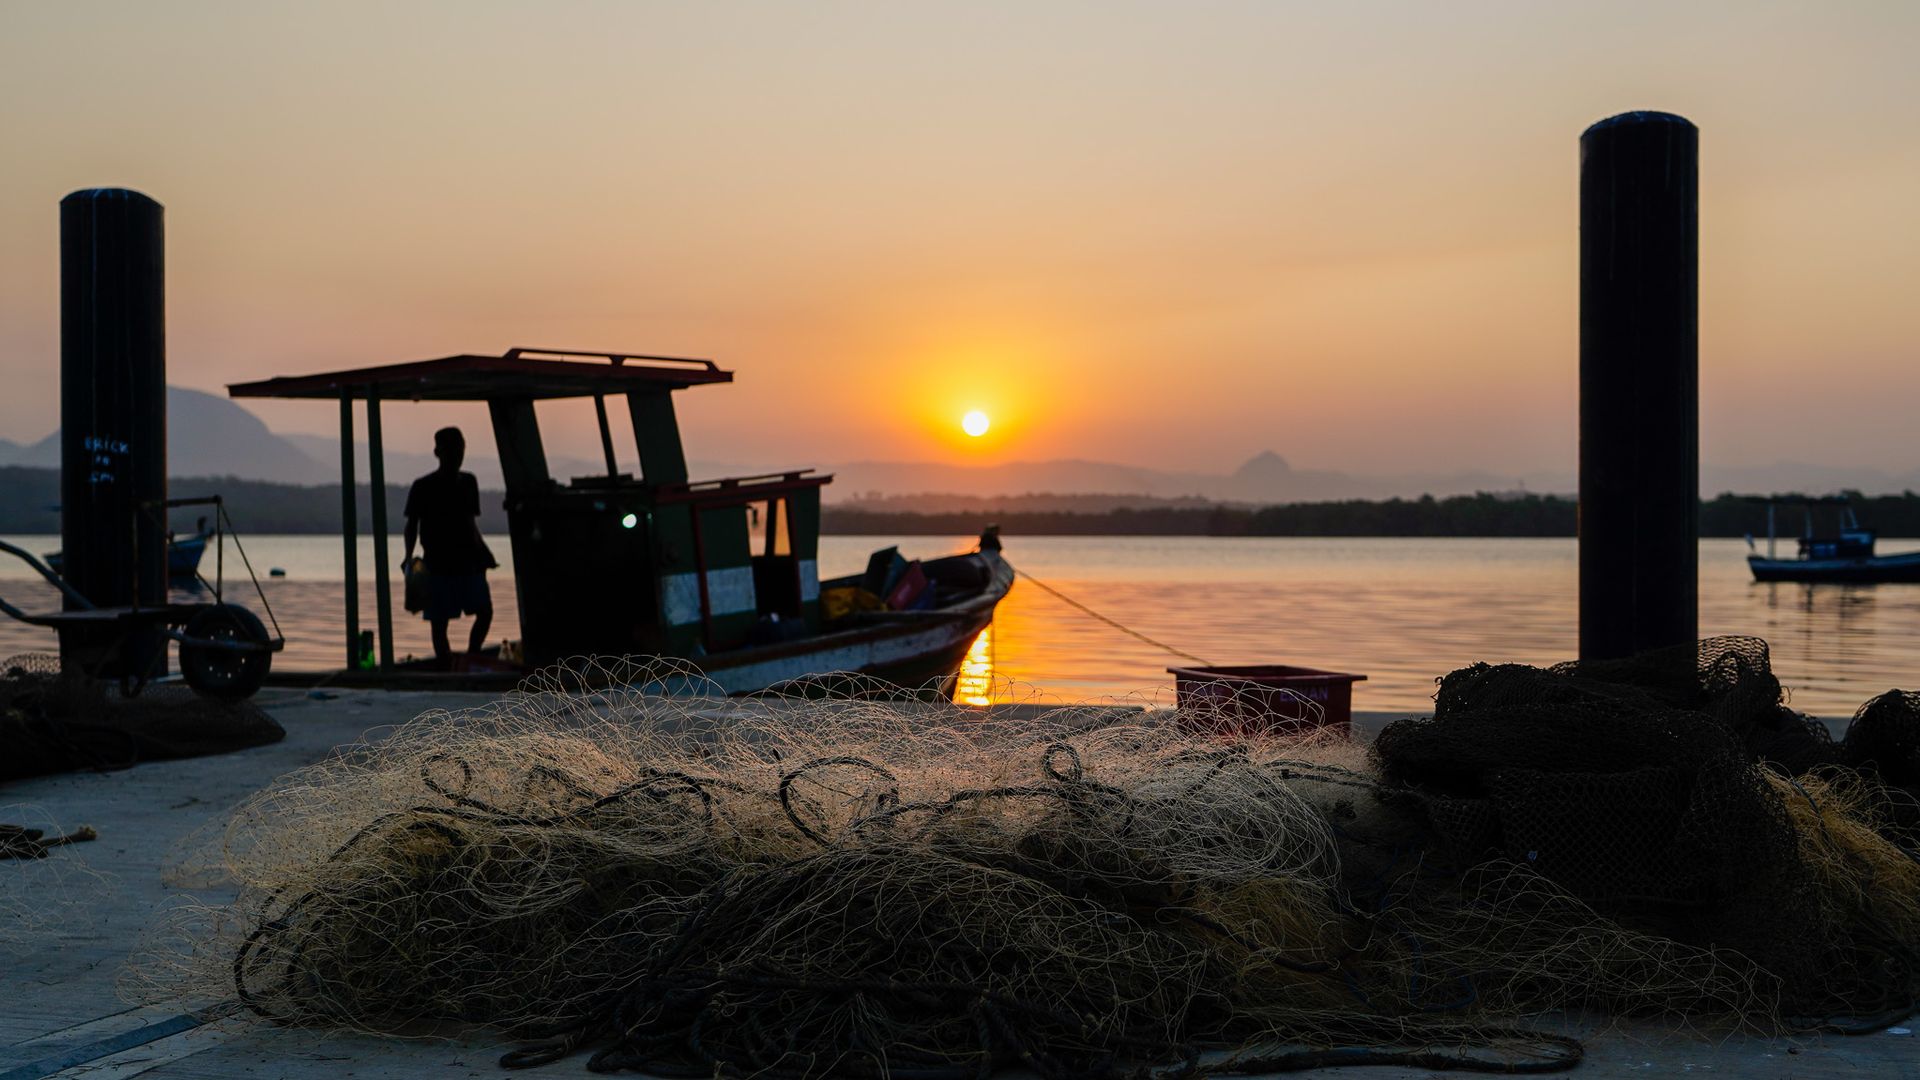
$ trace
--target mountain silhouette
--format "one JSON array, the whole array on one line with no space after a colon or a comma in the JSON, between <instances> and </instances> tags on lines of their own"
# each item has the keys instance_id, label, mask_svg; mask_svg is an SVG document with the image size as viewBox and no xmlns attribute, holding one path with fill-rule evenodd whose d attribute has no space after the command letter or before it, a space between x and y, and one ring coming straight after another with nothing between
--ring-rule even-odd
<instances>
[{"instance_id":1,"label":"mountain silhouette","mask_svg":"<svg viewBox=\"0 0 1920 1080\"><path fill-rule=\"evenodd\" d=\"M167 389L168 472L173 476L234 476L288 483L311 484L338 478L336 474L283 437L272 432L260 419L225 397L171 385ZM61 464L60 430L24 447L10 443L0 449L0 464L58 468Z\"/></svg>"},{"instance_id":2,"label":"mountain silhouette","mask_svg":"<svg viewBox=\"0 0 1920 1080\"><path fill-rule=\"evenodd\" d=\"M1073 458L981 465L867 460L839 463L813 461L690 463L696 479L751 474L811 464L836 477L826 497L842 503L914 498L916 506L936 507L941 500L1021 500L1023 505L1055 499L1067 504L1097 496L1101 505L1155 505L1189 499L1256 504L1524 491L1573 494L1578 481L1571 469L1498 472L1471 470L1381 475L1296 467L1271 448L1255 454L1229 472L1179 471ZM234 477L292 484L337 483L338 442L334 436L276 433L238 403L214 394L170 385L167 392L169 474L178 477ZM1920 469L1902 472L1775 461L1769 464L1702 467L1701 493L1792 491L1821 493L1853 488L1872 495L1920 488ZM59 468L59 432L26 445L0 438L0 464ZM403 483L436 467L430 453L389 445L385 472L390 483ZM487 490L501 490L500 469L487 435L479 434L466 464ZM604 469L598 461L555 455L548 460L556 478L595 475ZM362 443L355 454L363 483L366 475L366 449Z\"/></svg>"}]
</instances>

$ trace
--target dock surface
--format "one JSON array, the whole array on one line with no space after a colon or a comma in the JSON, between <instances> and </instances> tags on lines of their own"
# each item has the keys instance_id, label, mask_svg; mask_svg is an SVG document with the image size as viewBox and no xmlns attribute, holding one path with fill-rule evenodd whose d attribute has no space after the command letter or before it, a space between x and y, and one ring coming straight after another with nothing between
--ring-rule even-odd
<instances>
[{"instance_id":1,"label":"dock surface","mask_svg":"<svg viewBox=\"0 0 1920 1080\"><path fill-rule=\"evenodd\" d=\"M187 895L214 902L232 897L220 887L176 890L162 881L192 833L217 824L234 805L288 771L321 760L339 746L377 737L426 710L482 705L490 694L341 691L321 701L302 690L268 690L257 700L289 733L282 743L223 756L147 764L121 772L43 777L0 788L0 822L66 830L92 824L100 839L57 849L44 861L0 861L0 1080L59 1078L181 1080L259 1078L384 1080L421 1077L589 1076L583 1055L520 1072L502 1070L496 1060L517 1042L485 1034L446 1039L393 1039L292 1030L231 1018L202 1022L172 1005L132 1007L120 996L116 981L158 913ZM1675 1027L1556 1018L1532 1026L1577 1036L1586 1043L1586 1062L1570 1075L1589 1077L1716 1075L1767 1080L1920 1076L1920 1022L1911 1020L1887 1032L1851 1037L1707 1039ZM1362 1067L1323 1070L1326 1075L1364 1079L1430 1075L1423 1070ZM1375 732L1395 715L1358 714L1356 729Z\"/></svg>"}]
</instances>

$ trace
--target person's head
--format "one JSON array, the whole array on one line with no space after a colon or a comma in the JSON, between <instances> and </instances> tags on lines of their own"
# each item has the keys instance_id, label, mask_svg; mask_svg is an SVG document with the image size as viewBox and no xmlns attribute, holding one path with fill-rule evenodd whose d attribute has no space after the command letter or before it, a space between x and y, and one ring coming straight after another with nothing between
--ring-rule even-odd
<instances>
[{"instance_id":1,"label":"person's head","mask_svg":"<svg viewBox=\"0 0 1920 1080\"><path fill-rule=\"evenodd\" d=\"M465 449L464 437L459 427L446 427L434 432L434 453L444 470L457 470L463 462Z\"/></svg>"}]
</instances>

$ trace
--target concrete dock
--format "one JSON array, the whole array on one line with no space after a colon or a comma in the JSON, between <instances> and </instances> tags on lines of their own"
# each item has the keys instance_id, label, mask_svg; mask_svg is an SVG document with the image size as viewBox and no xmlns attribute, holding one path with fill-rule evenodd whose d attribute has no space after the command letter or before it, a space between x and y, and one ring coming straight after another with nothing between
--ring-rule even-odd
<instances>
[{"instance_id":1,"label":"concrete dock","mask_svg":"<svg viewBox=\"0 0 1920 1080\"><path fill-rule=\"evenodd\" d=\"M122 772L44 777L0 788L0 821L66 829L92 824L100 839L57 849L44 861L0 861L0 1080L152 1078L156 1080L219 1080L231 1077L321 1078L502 1077L498 1056L518 1044L492 1035L410 1040L320 1034L231 1019L203 1022L174 1006L129 1007L115 987L124 965L159 911L185 894L161 880L189 833L218 821L233 805L285 772L321 759L338 746L381 734L427 709L481 705L488 695L344 691L323 701L297 690L270 690L258 700L289 732L284 742L230 755L142 765ZM1575 1075L1599 1077L1709 1075L1761 1078L1920 1077L1920 1020L1882 1033L1853 1037L1704 1039L1672 1027L1553 1018L1532 1025L1585 1040L1588 1056ZM587 1076L584 1055L530 1070L531 1076ZM1326 1070L1329 1075L1359 1078L1411 1076L1412 1069L1364 1067ZM1364 713L1355 719L1361 731L1377 730L1394 716ZM202 900L224 900L231 893L210 888L189 890Z\"/></svg>"}]
</instances>

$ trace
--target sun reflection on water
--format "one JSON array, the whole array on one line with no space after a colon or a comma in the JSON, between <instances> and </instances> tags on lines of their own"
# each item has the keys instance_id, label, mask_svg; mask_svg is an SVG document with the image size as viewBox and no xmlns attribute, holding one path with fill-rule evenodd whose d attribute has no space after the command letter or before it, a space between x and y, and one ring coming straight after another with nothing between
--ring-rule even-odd
<instances>
[{"instance_id":1,"label":"sun reflection on water","mask_svg":"<svg viewBox=\"0 0 1920 1080\"><path fill-rule=\"evenodd\" d=\"M992 704L993 675L992 628L990 624L974 640L960 666L955 691L955 700L962 705L984 707Z\"/></svg>"}]
</instances>

